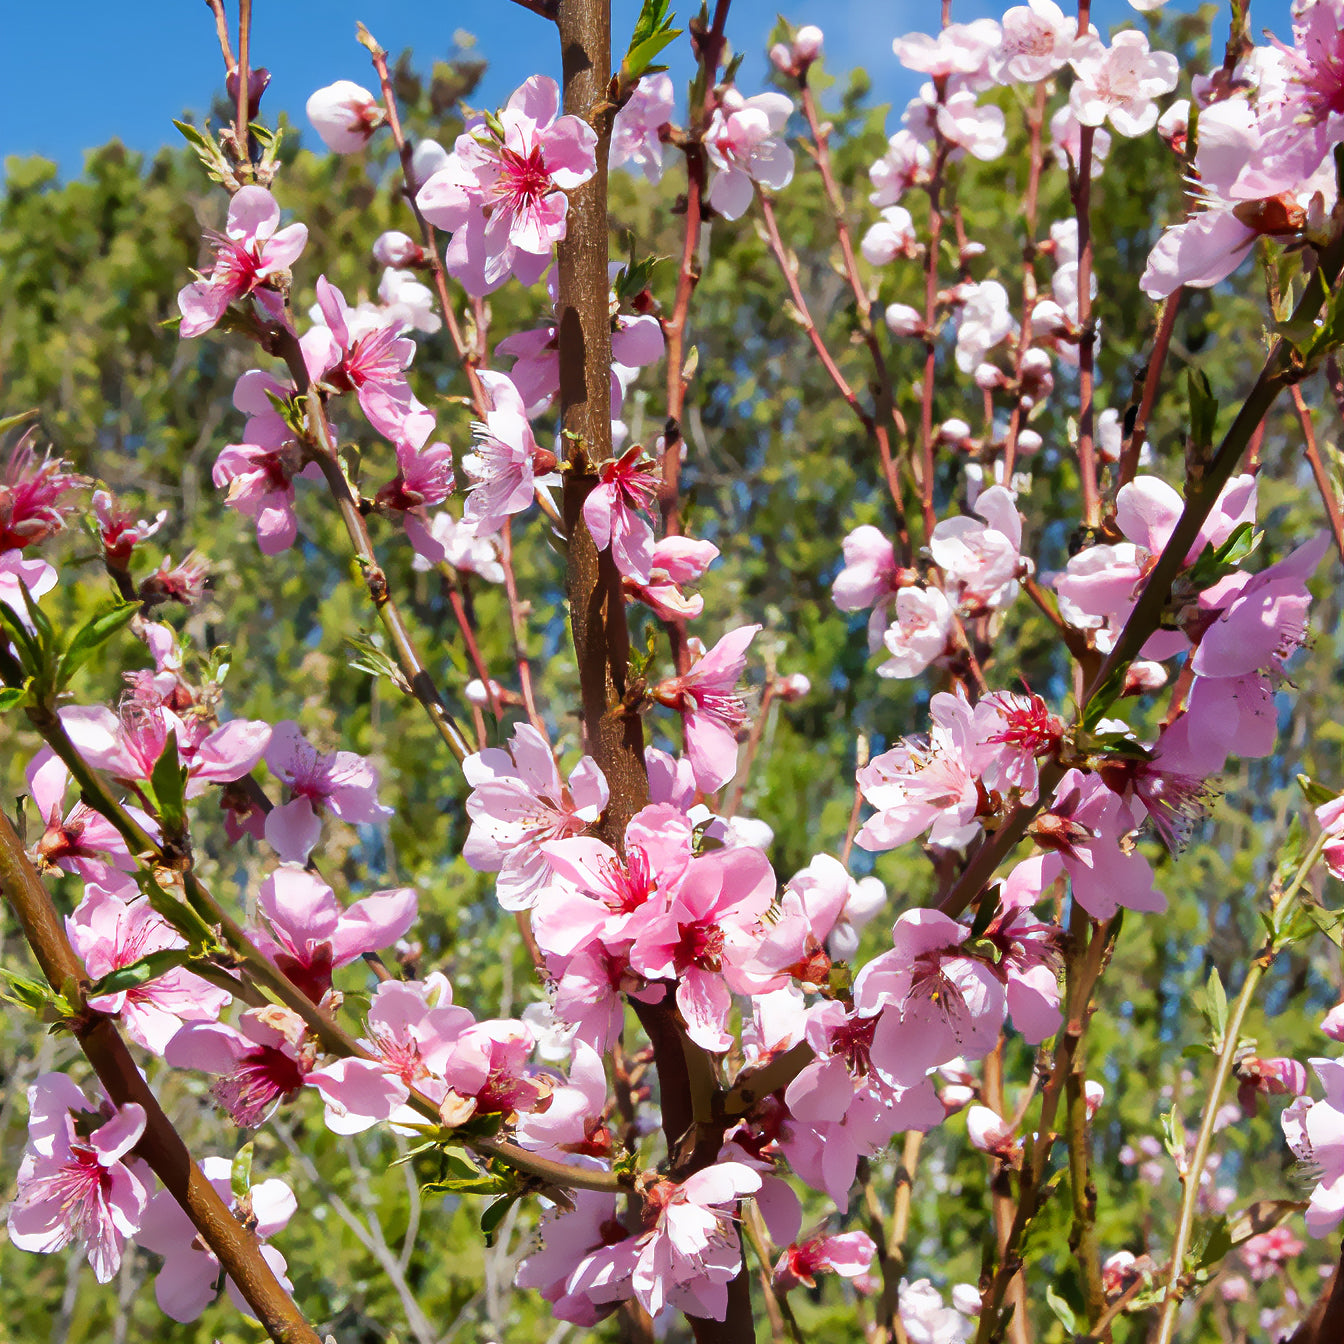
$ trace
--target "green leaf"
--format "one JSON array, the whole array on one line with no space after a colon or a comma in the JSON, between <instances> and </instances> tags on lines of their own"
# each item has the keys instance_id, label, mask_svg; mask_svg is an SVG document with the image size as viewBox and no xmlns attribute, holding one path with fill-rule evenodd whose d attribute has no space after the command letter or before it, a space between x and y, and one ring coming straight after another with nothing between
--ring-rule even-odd
<instances>
[{"instance_id":1,"label":"green leaf","mask_svg":"<svg viewBox=\"0 0 1344 1344\"><path fill-rule=\"evenodd\" d=\"M251 1186L251 1176L254 1148L254 1144L248 1141L236 1154L231 1165L230 1182L232 1193L237 1200L246 1196Z\"/></svg>"},{"instance_id":2,"label":"green leaf","mask_svg":"<svg viewBox=\"0 0 1344 1344\"><path fill-rule=\"evenodd\" d=\"M150 782L160 819L168 836L180 835L185 823L185 785L187 772L180 762L176 729L169 732L164 748L151 773Z\"/></svg>"},{"instance_id":3,"label":"green leaf","mask_svg":"<svg viewBox=\"0 0 1344 1344\"><path fill-rule=\"evenodd\" d=\"M1216 967L1212 967L1204 993L1204 1007L1215 1042L1214 1048L1218 1048L1225 1037L1227 1021L1227 1002L1224 987Z\"/></svg>"},{"instance_id":4,"label":"green leaf","mask_svg":"<svg viewBox=\"0 0 1344 1344\"><path fill-rule=\"evenodd\" d=\"M55 688L58 692L66 688L75 671L86 662L99 648L127 626L141 608L139 602L120 602L91 619L75 633L60 660L56 673Z\"/></svg>"},{"instance_id":5,"label":"green leaf","mask_svg":"<svg viewBox=\"0 0 1344 1344\"><path fill-rule=\"evenodd\" d=\"M0 966L0 979L9 987L10 993L0 992L0 998L33 1011L40 1011L55 1001L55 996L47 984L26 977Z\"/></svg>"},{"instance_id":6,"label":"green leaf","mask_svg":"<svg viewBox=\"0 0 1344 1344\"><path fill-rule=\"evenodd\" d=\"M1187 367L1187 384L1190 412L1190 440L1196 448L1208 448L1212 445L1218 409L1218 400L1214 397L1207 375L1195 368Z\"/></svg>"},{"instance_id":7,"label":"green leaf","mask_svg":"<svg viewBox=\"0 0 1344 1344\"><path fill-rule=\"evenodd\" d=\"M39 415L39 410L35 408L6 417L0 418L0 434L4 434L9 430Z\"/></svg>"},{"instance_id":8,"label":"green leaf","mask_svg":"<svg viewBox=\"0 0 1344 1344\"><path fill-rule=\"evenodd\" d=\"M631 262L619 270L614 283L614 288L619 301L626 305L650 286L653 269L666 258L654 256Z\"/></svg>"},{"instance_id":9,"label":"green leaf","mask_svg":"<svg viewBox=\"0 0 1344 1344\"><path fill-rule=\"evenodd\" d=\"M148 871L142 871L137 876L137 881L150 906L185 937L200 956L209 956L217 946L216 931L206 922L196 910L164 889Z\"/></svg>"},{"instance_id":10,"label":"green leaf","mask_svg":"<svg viewBox=\"0 0 1344 1344\"><path fill-rule=\"evenodd\" d=\"M484 1234L487 1247L493 1246L496 1234L508 1211L521 1195L515 1191L506 1194L489 1204L482 1212L480 1218L480 1227Z\"/></svg>"},{"instance_id":11,"label":"green leaf","mask_svg":"<svg viewBox=\"0 0 1344 1344\"><path fill-rule=\"evenodd\" d=\"M1296 780L1308 804L1314 809L1334 800L1339 795L1326 786L1304 774L1297 774Z\"/></svg>"},{"instance_id":12,"label":"green leaf","mask_svg":"<svg viewBox=\"0 0 1344 1344\"><path fill-rule=\"evenodd\" d=\"M27 685L23 687L6 687L0 688L0 714L22 705L27 700Z\"/></svg>"},{"instance_id":13,"label":"green leaf","mask_svg":"<svg viewBox=\"0 0 1344 1344\"><path fill-rule=\"evenodd\" d=\"M25 673L31 678L36 677L42 666L42 650L35 636L16 610L3 601L0 601L0 626L13 644Z\"/></svg>"},{"instance_id":14,"label":"green leaf","mask_svg":"<svg viewBox=\"0 0 1344 1344\"><path fill-rule=\"evenodd\" d=\"M192 956L189 948L168 948L151 953L124 967L119 968L98 979L89 987L88 996L93 997L124 992L148 983L173 970L188 964Z\"/></svg>"},{"instance_id":15,"label":"green leaf","mask_svg":"<svg viewBox=\"0 0 1344 1344\"><path fill-rule=\"evenodd\" d=\"M1068 1303L1057 1293L1052 1285L1047 1284L1045 1291L1046 1301L1055 1316L1063 1326L1065 1330L1071 1334L1075 1333L1077 1328L1075 1313Z\"/></svg>"},{"instance_id":16,"label":"green leaf","mask_svg":"<svg viewBox=\"0 0 1344 1344\"><path fill-rule=\"evenodd\" d=\"M670 27L676 15L669 11L669 0L645 0L636 22L626 54L621 63L620 74L623 83L632 84L644 74L654 69L651 65L653 58L680 35L682 30Z\"/></svg>"}]
</instances>

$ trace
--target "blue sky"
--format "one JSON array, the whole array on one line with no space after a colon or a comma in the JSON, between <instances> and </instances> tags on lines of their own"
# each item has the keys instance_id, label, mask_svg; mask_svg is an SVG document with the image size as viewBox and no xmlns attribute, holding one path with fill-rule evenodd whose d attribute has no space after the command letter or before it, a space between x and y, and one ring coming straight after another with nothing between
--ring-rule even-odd
<instances>
[{"instance_id":1,"label":"blue sky","mask_svg":"<svg viewBox=\"0 0 1344 1344\"><path fill-rule=\"evenodd\" d=\"M176 137L170 120L191 109L203 114L224 81L211 15L203 0L140 0L120 5L101 0L49 0L7 6L4 40L0 45L0 79L10 110L0 123L0 156L38 154L57 160L65 174L78 173L84 151L117 137L133 149L149 151ZM271 121L280 108L304 126L303 106L310 91L341 77L372 84L368 55L354 42L355 21L363 19L390 53L411 46L426 65L451 51L458 31L474 33L480 53L492 63L480 99L497 104L531 72L559 73L555 28L507 0L480 0L470 5L448 0L254 0L253 63L267 65L274 79L262 107ZM904 102L918 82L897 64L889 44L893 35L936 25L939 6L928 0L733 0L728 33L746 57L740 83L747 90L763 77L765 39L781 8L792 23L814 22L826 31L828 64L833 69L866 63L879 101ZM1269 27L1289 39L1288 0L1267 0L1257 6L1252 30ZM1097 0L1093 13L1102 30L1137 17L1124 0ZM618 43L627 35L637 12L637 0L613 0ZM1003 11L980 0L955 0L954 18L969 19ZM688 73L683 41L673 62L674 73ZM691 0L672 1L683 20L693 9Z\"/></svg>"}]
</instances>

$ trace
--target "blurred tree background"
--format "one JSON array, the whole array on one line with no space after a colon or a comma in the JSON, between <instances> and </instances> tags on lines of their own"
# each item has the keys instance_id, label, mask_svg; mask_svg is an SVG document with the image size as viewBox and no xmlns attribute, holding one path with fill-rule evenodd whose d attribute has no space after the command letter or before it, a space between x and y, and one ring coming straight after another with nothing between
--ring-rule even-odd
<instances>
[{"instance_id":1,"label":"blurred tree background","mask_svg":"<svg viewBox=\"0 0 1344 1344\"><path fill-rule=\"evenodd\" d=\"M209 481L215 455L240 432L232 385L259 355L235 336L181 342L169 322L206 230L221 227L226 201L184 146L144 159L113 143L89 154L81 177L64 183L43 159L7 160L0 221L0 415L38 408L42 440L144 516L169 515L140 558L197 551L210 561L211 588L199 609L167 613L201 656L228 647L227 714L299 721L319 745L371 754L397 813L382 831L329 826L322 870L346 900L401 882L420 890L418 974L439 968L479 1016L515 1014L542 995L511 919L496 908L490 882L457 859L466 831L460 773L413 701L353 665L349 640L377 627L336 514L317 487L299 485L300 543L269 562ZM813 356L754 216L708 228L689 334L699 359L686 413L688 528L724 552L705 582L705 643L742 621L762 620L753 674L805 672L812 692L796 704L773 702L741 810L773 827L772 859L781 880L845 839L858 733L878 752L900 734L922 731L937 679L879 680L861 619L837 612L829 596L845 534L860 523L894 526L874 451ZM1342 786L1339 605L1333 560L1318 576L1313 645L1294 664L1295 693L1282 696L1282 754L1238 767L1181 859L1159 861L1168 915L1128 921L1102 991L1087 1053L1108 1094L1096 1124L1102 1252L1149 1250L1161 1262L1181 1187L1169 1158L1155 1181L1132 1158L1168 1108L1196 1120L1209 1058L1180 1053L1203 1034L1193 1002L1214 968L1232 993L1259 938L1256 903L1302 803L1296 773ZM324 1130L316 1096L303 1096L253 1135L227 1132L202 1083L146 1064L197 1155L256 1139L256 1172L285 1177L300 1195L300 1213L278 1238L300 1303L341 1344L562 1340L586 1333L552 1322L544 1301L510 1289L513 1264L533 1233L534 1210L512 1210L492 1248L482 1248L472 1201L418 1196L414 1169L384 1133L343 1140ZM261 1332L223 1300L190 1326L167 1321L152 1302L153 1256L127 1255L118 1282L99 1289L81 1255L25 1256L0 1236L0 1337L21 1341L256 1341ZM1117 142L1094 190L1101 339L1099 407L1127 407L1154 319L1135 282L1151 242L1183 210L1179 160L1153 138ZM385 137L365 157L313 154L311 133L287 128L276 197L311 233L295 275L296 311L306 312L323 273L352 299L377 288L374 238L410 222ZM1186 365L1206 373L1228 419L1255 376L1263 347L1264 277L1255 264L1213 293L1187 296L1150 438L1164 477L1182 480ZM915 1175L907 1274L946 1284L977 1278L990 1223L986 1168L955 1117L928 1138ZM997 276L1019 294L1028 144L1014 93L1000 92L1012 139L1002 160L955 164L948 191L982 257L941 256L942 283ZM804 153L776 207L814 316L856 389L871 382L819 175ZM568 763L577 756L576 694L563 601L563 566L536 512L515 525L521 591L531 610L526 641L545 714ZM1066 560L1077 520L1073 378L1057 364L1055 391L1032 420L1044 446L1024 462L1025 550L1046 575ZM1325 938L1276 965L1252 1028L1263 1055L1319 1053L1318 1017L1341 996L1338 952ZM876 219L867 176L900 112L873 104L862 72L833 81L813 75L834 129L831 145L856 238ZM1264 563L1320 527L1323 511L1302 457L1302 433L1283 400L1259 446ZM451 702L472 676L439 574L416 572L401 531L372 518L380 559ZM612 175L613 255L659 255L652 292L670 310L682 234L675 166L657 190L621 172ZM403 55L395 80L408 131L451 145L481 69L472 52ZM0 1039L0 1201L8 1196L24 1139L27 1083L77 1052L14 1013ZM1214 1182L1237 1208L1251 1197L1298 1194L1273 1104L1221 1133ZM1028 685L1062 703L1070 690L1067 659L1049 623L1022 597L1008 614L986 674L994 687ZM1314 1248L1239 1304L1205 1291L1189 1339L1235 1340L1294 1293L1314 1297L1319 1259ZM464 382L443 332L420 339L412 380L459 457L471 444ZM197 825L202 871L244 908L273 858L267 846L228 842L206 799ZM865 958L882 944L893 915L932 893L933 865L910 847L875 859L856 849L852 865L885 881L892 904L865 934ZM486 665L507 686L516 686L503 590L473 579L468 592ZM107 593L91 534L66 535L67 584L47 602L71 621ZM833 1279L797 1305L806 1338L855 1338L864 1304ZM1079 1299L1067 1245L1067 1197L1048 1203L1032 1245L1062 1302ZM490 341L537 324L547 296L510 284L489 299ZM923 346L882 331L899 406L916 427ZM1209 65L1209 13L1165 20L1156 41L1201 70ZM664 419L662 370L645 371L626 407L633 436L650 445ZM934 416L982 423L981 394L952 368L949 336ZM35 740L15 721L0 722L6 808L19 796ZM129 635L109 663L83 671L79 700L117 699L121 667L146 661ZM874 277L880 302L923 303L921 264L901 260ZM350 407L341 430L362 452L368 494L395 469ZM1066 174L1051 162L1043 178L1038 241L1071 212ZM965 500L967 459L942 451L936 500L944 516ZM1309 384L1319 438L1337 479L1339 418L1328 394ZM1033 1052L1012 1037L1005 1064L1011 1094L1030 1079ZM371 985L358 965L338 979L355 1025ZM1066 1328L1041 1300L1031 1309L1038 1340L1066 1340ZM27 968L21 937L0 915L4 964ZM898 1159L873 1162L877 1198L889 1206ZM667 715L648 721L653 741L674 745ZM1119 1323L1115 1338L1142 1338L1142 1324ZM1053 269L1044 255L1035 264L1043 290ZM858 1196L845 1225L864 1225Z\"/></svg>"}]
</instances>

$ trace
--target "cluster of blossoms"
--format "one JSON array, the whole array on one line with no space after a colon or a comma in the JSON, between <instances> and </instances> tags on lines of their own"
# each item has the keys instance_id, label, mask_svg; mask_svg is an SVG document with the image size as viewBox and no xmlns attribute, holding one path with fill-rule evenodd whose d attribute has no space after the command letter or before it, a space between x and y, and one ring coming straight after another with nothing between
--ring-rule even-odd
<instances>
[{"instance_id":1,"label":"cluster of blossoms","mask_svg":"<svg viewBox=\"0 0 1344 1344\"><path fill-rule=\"evenodd\" d=\"M772 1280L782 1294L832 1271L866 1289L877 1248L868 1233L804 1226L795 1179L846 1215L860 1163L964 1110L968 1139L1005 1174L1023 1163L1023 1138L973 1072L1011 1029L1034 1047L1060 1030L1064 903L1097 921L1166 907L1138 837L1147 825L1178 852L1227 758L1269 755L1286 663L1306 638L1310 580L1329 545L1324 534L1252 573L1240 568L1256 518L1256 476L1233 477L1187 550L1158 627L1126 672L1124 694L1156 691L1183 659L1171 710L1151 742L1117 718L1069 725L1037 693L988 689L976 653L1026 587L1055 602L1058 627L1099 664L1118 647L1187 503L1153 475L1121 485L1103 529L1037 591L1018 509L1019 483L995 456L1010 434L993 398L1011 398L1015 452L1043 447L1025 421L1097 336L1076 220L1050 226L1051 289L1018 318L1002 281L971 273L984 248L962 246L962 278L921 313L896 303L885 314L893 334L936 342L941 314L955 314L952 360L990 407L983 443L957 418L942 422L937 442L980 458L967 513L931 522L918 566L871 524L848 534L832 595L841 612L865 612L878 676L908 680L937 668L954 686L930 696L928 734L902 736L857 769L858 795L873 810L851 838L870 854L921 841L940 860L970 854L1025 809L1030 852L1004 854L996 885L959 903L903 911L867 960L861 935L887 904L882 882L823 852L781 886L767 853L771 837L713 796L737 777L753 714L742 686L758 624L736 625L711 645L686 633L705 605L693 588L719 553L709 541L654 530L663 464L616 423L612 457L592 464L581 524L620 576L607 598L642 603L680 635L676 673L631 691L630 716L662 707L680 720L682 753L643 750L647 795L612 827L614 782L588 753L565 775L537 714L464 760L470 830L462 856L530 930L547 1000L531 1017L477 1019L441 972L378 983L353 1050L338 1054L295 1006L244 1006L230 967L212 965L167 916L126 837L136 829L174 857L188 852L181 816L158 795L175 759L184 803L219 787L231 837L265 841L278 859L254 893L248 943L318 1013L341 1007L335 972L398 945L419 913L413 888L381 890L345 905L309 863L327 819L374 828L389 818L373 762L351 751L320 752L293 721L219 720L217 699L189 681L172 629L138 617L154 667L134 674L118 708L62 704L56 721L85 764L126 791L127 828L76 801L65 760L44 750L27 771L42 829L31 856L84 884L65 931L89 978L88 1005L169 1066L212 1075L211 1095L236 1126L250 1130L306 1095L319 1097L328 1129L498 1139L592 1184L549 1213L516 1282L541 1292L562 1320L592 1326L627 1301L723 1321L744 1258L738 1224L750 1200L781 1253ZM246 426L215 462L214 479L272 556L297 540L296 479L351 481L328 440L325 407L351 395L397 467L354 511L396 520L419 561L505 581L503 528L549 494L576 459L534 427L560 393L559 316L496 344L511 372L471 366L475 426L460 517L441 507L460 489L452 449L410 384L414 337L437 329L424 247L396 232L378 239L379 301L353 304L323 276L305 330L294 325L291 270L308 238L263 185L237 190L208 268L178 296L185 338L232 319L286 355L287 378L249 369L233 390ZM894 42L902 64L929 77L870 175L881 216L860 247L875 268L923 254L903 198L964 156L988 162L1007 152L1006 117L982 94L1071 74L1068 98L1049 125L1062 170L1096 172L1114 134L1182 140L1180 106L1160 120L1156 99L1176 88L1177 61L1131 30L1109 44L1046 0ZM1150 295L1226 277L1255 236L1306 237L1334 211L1332 147L1341 133L1337 5L1321 0L1298 11L1294 48L1256 49L1231 80L1198 88L1200 211L1158 243L1144 283ZM164 1258L156 1292L167 1315L193 1320L215 1296L220 1266L133 1153L148 1123L142 1107L93 1104L64 1074L46 1074L29 1089L30 1135L8 1224L16 1246L48 1252L80 1240L101 1282L113 1277L130 1238ZM566 234L571 192L597 173L598 136L538 74L497 114L472 120L449 152L427 140L410 153L418 213L448 234L446 273L480 301L511 279L538 285ZM603 1066L625 1033L627 1011L670 1026L732 1101L709 1152L669 1152L664 1167L637 1171L640 1119L622 1121ZM699 125L708 208L731 221L793 177L785 94L743 95L730 83L711 90ZM1344 1064L1312 1059L1326 1098L1308 1101L1305 1071L1291 1058L1237 1058L1240 1108L1292 1093L1282 1124L1292 1150L1321 1173L1306 1216L1313 1235L1344 1218ZM0 484L0 600L23 623L57 574L29 551L63 528L77 477L22 445ZM621 270L612 271L610 417L617 421L637 372L664 357L664 328L647 293L628 299ZM676 108L667 76L644 77L616 113L610 157L659 180ZM898 1313L911 1340L964 1340L973 1333L980 1293L904 1284ZM374 96L345 81L314 94L308 113L330 149L358 152L388 119ZM203 1171L264 1242L297 1207L279 1181L237 1192L228 1159L210 1158ZM105 492L95 505L106 566L117 576L159 524L132 518ZM140 602L194 601L205 576L192 557L144 580ZM770 54L781 75L801 82L821 52L821 32L806 28ZM1344 874L1344 799L1320 810L1330 868ZM1293 1253L1280 1237L1244 1250L1251 1275ZM1106 1262L1112 1292L1141 1272L1127 1251ZM283 796L272 804L252 774L264 765ZM807 685L786 677L770 693L796 699ZM269 1244L261 1252L283 1285L286 1262ZM1103 1104L1100 1086L1087 1085L1086 1115Z\"/></svg>"}]
</instances>

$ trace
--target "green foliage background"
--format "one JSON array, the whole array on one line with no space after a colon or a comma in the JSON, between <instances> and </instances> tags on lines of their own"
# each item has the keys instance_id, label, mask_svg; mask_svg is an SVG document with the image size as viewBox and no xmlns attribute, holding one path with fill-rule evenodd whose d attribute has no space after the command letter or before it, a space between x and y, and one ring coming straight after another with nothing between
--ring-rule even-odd
<instances>
[{"instance_id":1,"label":"green foliage background","mask_svg":"<svg viewBox=\"0 0 1344 1344\"><path fill-rule=\"evenodd\" d=\"M390 883L414 883L422 894L419 970L443 969L478 1016L514 1014L541 995L511 921L497 911L489 882L456 858L465 834L460 778L435 733L394 687L351 667L347 639L375 625L335 515L314 488L300 495L301 544L269 563L208 480L215 454L242 426L230 402L234 381L257 357L234 337L181 342L165 322L225 203L185 148L166 148L147 161L114 143L89 154L81 177L64 183L44 160L8 161L0 217L0 414L39 407L43 435L64 456L144 511L170 510L146 556L198 550L211 560L212 590L202 609L173 618L200 651L230 647L229 714L300 721L317 742L372 754L398 813L379 834L329 827L322 868L347 900ZM742 809L774 827L772 858L782 878L844 841L859 732L874 749L924 726L931 683L878 680L862 626L834 610L829 594L844 534L860 522L893 525L870 445L811 354L753 218L710 228L690 325L699 361L687 417L690 528L724 551L706 583L705 641L746 619L765 621L757 661L811 678L811 696L772 710ZM1094 1134L1102 1248L1164 1253L1181 1189L1170 1159L1155 1182L1121 1159L1170 1107L1197 1124L1208 1057L1181 1055L1204 1034L1193 999L1214 969L1233 992L1257 943L1256 901L1301 806L1295 773L1342 785L1337 570L1321 568L1312 646L1295 666L1296 693L1283 697L1283 754L1238 768L1183 858L1159 863L1169 914L1129 921L1103 986L1087 1053L1108 1094ZM315 1098L302 1098L256 1134L258 1174L286 1176L300 1193L301 1213L278 1239L303 1307L342 1344L421 1340L542 1341L584 1334L555 1327L543 1302L508 1286L535 1215L511 1213L494 1248L482 1248L471 1201L421 1200L389 1137L336 1138L323 1128ZM0 1237L0 1337L21 1341L254 1341L260 1334L224 1301L191 1326L170 1323L152 1302L152 1256L128 1255L119 1282L99 1290L81 1256L24 1256ZM1101 328L1100 404L1125 408L1153 316L1134 283L1155 232L1182 211L1178 165L1149 140L1119 141L1094 191ZM362 159L316 155L289 135L277 197L311 232L294 280L301 313L323 273L352 297L377 287L372 240L409 220L385 149ZM1182 365L1207 372L1227 418L1258 369L1265 309L1257 265L1214 293L1188 296L1151 438L1166 478L1180 481L1185 421ZM985 1168L955 1117L926 1143L915 1179L908 1273L945 1284L977 1277L990 1226ZM869 379L818 175L804 156L777 209L813 312L856 388ZM1001 93L1013 141L1002 161L956 166L951 187L968 235L988 245L967 275L999 275L1015 293L1026 236L1020 207L1028 150L1015 97ZM517 529L521 587L533 610L527 641L549 721L571 759L577 746L560 561L535 515ZM1280 961L1251 1024L1264 1055L1323 1053L1316 1020L1341 995L1338 951L1323 937ZM1045 440L1024 505L1028 551L1047 572L1066 559L1079 508L1069 443L1072 384L1061 368L1056 392L1034 423ZM866 175L896 121L857 73L841 84L814 79L835 128L832 145L857 237L874 218ZM1266 563L1322 523L1294 420L1280 407L1262 439L1261 512ZM470 675L439 576L413 573L405 540L385 525L374 540L440 682L454 698ZM0 1039L0 1199L10 1190L26 1124L23 1090L38 1070L69 1064L75 1049L8 1009ZM1301 1191L1277 1128L1277 1103L1222 1132L1215 1182L1235 1189L1234 1204ZM409 128L450 145L479 68L458 51L398 65L397 88ZM1048 624L1022 598L1009 615L987 675L996 687L1026 683L1062 703L1071 689L1067 661ZM676 172L657 191L614 173L613 221L642 254L679 255ZM1065 1340L1042 1286L1076 1302L1065 1195L1050 1202L1032 1244L1036 1338ZM419 340L415 384L459 455L471 442L463 382L444 334ZM205 877L245 905L269 861L250 841L231 847L206 802L196 823ZM246 1136L225 1131L200 1082L146 1065L196 1152L232 1151ZM1281 1304L1286 1284L1272 1280L1241 1305L1204 1293L1182 1337L1217 1341L1255 1332L1257 1307ZM73 622L105 594L89 535L65 538L67 584L48 603ZM852 1338L864 1307L832 1280L797 1306L807 1338ZM892 891L891 915L933 891L933 867L913 846L875 859L855 851ZM508 685L511 652L503 593L477 582L470 594L487 663ZM546 298L511 284L490 299L491 338L534 324ZM131 639L81 675L80 699L116 698L122 666L144 663ZM921 346L889 343L900 409L917 425ZM11 722L0 724L0 776L11 807L34 742ZM650 443L663 418L660 374L641 378L630 416L635 435ZM1173 19L1162 38L1189 62L1208 60L1208 17ZM368 494L393 471L351 406L341 431L364 450ZM980 422L979 394L948 372L934 414ZM899 262L881 275L880 301L922 302L919 264ZM1046 170L1039 235L1071 212L1064 173ZM1337 477L1339 415L1312 384L1319 435ZM939 468L939 509L953 512L964 493L962 463L946 452ZM1322 1257L1312 1245L1288 1277L1309 1302ZM1007 1058L1010 1092L1028 1082L1033 1053L1015 1039ZM10 922L0 924L4 964L25 967L23 942ZM370 984L350 970L342 982L355 1021ZM875 1162L878 1197L890 1204L896 1163ZM655 271L654 292L670 306L676 264ZM868 930L865 955L878 949L890 918ZM675 742L663 718L649 721L654 741ZM1116 1339L1141 1339L1143 1322L1118 1325Z\"/></svg>"}]
</instances>

